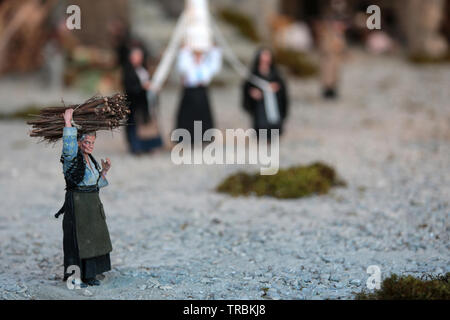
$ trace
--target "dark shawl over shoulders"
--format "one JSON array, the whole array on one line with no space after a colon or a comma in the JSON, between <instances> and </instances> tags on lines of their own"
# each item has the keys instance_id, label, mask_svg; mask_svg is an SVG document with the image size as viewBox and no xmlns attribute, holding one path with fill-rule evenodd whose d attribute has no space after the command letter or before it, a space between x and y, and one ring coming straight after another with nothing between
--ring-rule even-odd
<instances>
[{"instance_id":1,"label":"dark shawl over shoulders","mask_svg":"<svg viewBox=\"0 0 450 320\"><path fill-rule=\"evenodd\" d=\"M81 150L78 151L76 156L67 170L64 175L66 183L66 189L75 189L78 185L84 178L86 167L86 163L83 157ZM92 155L89 155L90 160L91 160L95 167L99 172L102 171L98 163ZM65 157L61 156L60 161L62 163L64 163L64 158Z\"/></svg>"}]
</instances>

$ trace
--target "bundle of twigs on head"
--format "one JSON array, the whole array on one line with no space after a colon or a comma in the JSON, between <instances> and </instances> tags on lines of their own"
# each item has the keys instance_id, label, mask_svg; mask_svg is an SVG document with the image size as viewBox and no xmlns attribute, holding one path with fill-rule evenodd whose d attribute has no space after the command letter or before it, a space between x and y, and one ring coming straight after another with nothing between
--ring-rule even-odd
<instances>
[{"instance_id":1,"label":"bundle of twigs on head","mask_svg":"<svg viewBox=\"0 0 450 320\"><path fill-rule=\"evenodd\" d=\"M79 105L73 105L61 107L50 107L42 109L40 113L35 120L28 121L27 124L32 125L31 137L41 137L44 141L51 142L55 142L62 138L63 130L65 123L63 115L66 109L70 108L74 109L73 116L73 126L77 127L79 134L101 130L112 130L120 126L126 125L127 118L130 112L126 96L121 94L117 94L110 97L94 97Z\"/></svg>"}]
</instances>

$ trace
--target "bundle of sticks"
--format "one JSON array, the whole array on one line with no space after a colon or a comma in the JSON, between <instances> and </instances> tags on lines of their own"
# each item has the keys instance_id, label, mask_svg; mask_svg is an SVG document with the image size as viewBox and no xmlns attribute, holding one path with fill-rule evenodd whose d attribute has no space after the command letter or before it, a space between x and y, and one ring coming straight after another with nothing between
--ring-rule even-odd
<instances>
[{"instance_id":1,"label":"bundle of sticks","mask_svg":"<svg viewBox=\"0 0 450 320\"><path fill-rule=\"evenodd\" d=\"M62 138L63 130L65 123L63 115L66 109L70 108L74 109L73 116L73 121L72 125L78 128L80 134L100 130L112 130L120 126L126 125L126 120L130 112L126 96L121 94L116 94L110 97L94 97L79 105L73 105L61 107L50 107L42 109L36 119L27 122L27 124L32 125L33 128L30 133L30 137L41 137L44 141L51 142L55 142Z\"/></svg>"}]
</instances>

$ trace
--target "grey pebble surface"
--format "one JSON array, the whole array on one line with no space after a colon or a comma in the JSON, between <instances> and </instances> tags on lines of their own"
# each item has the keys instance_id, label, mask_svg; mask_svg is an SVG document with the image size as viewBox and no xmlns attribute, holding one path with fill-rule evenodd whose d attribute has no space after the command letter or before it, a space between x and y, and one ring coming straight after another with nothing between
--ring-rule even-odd
<instances>
[{"instance_id":1,"label":"grey pebble surface","mask_svg":"<svg viewBox=\"0 0 450 320\"><path fill-rule=\"evenodd\" d=\"M99 287L89 287L88 291L67 289L62 280L62 221L52 217L64 199L64 183L59 162L61 145L38 144L27 136L27 127L22 121L0 122L0 147L4 152L0 156L0 299L350 299L366 285L368 266L379 265L383 279L392 273L421 275L425 273L440 274L449 272L450 190L450 113L448 88L450 69L447 65L424 67L410 66L398 57L371 57L354 51L344 70L340 100L335 103L325 102L318 98L319 88L315 80L292 80L289 85L292 99L291 112L280 147L280 165L284 167L321 161L331 164L347 183L347 187L334 189L327 195L291 200L249 197L233 198L213 191L223 178L240 170L255 172L260 166L226 165L175 166L170 160L170 152L135 158L125 153L124 132L98 134L95 154L98 158L111 157L112 167L109 177L110 185L101 192L114 249L111 254L112 268ZM248 128L249 121L239 107L239 87L211 88L212 103L219 128ZM178 89L168 88L161 96L161 121L165 135L171 130L178 99Z\"/></svg>"}]
</instances>

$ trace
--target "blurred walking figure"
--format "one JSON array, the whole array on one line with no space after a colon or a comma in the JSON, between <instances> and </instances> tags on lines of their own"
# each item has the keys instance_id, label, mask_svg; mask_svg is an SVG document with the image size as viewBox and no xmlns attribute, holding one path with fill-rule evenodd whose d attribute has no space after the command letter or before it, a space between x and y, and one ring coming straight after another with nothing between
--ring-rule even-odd
<instances>
[{"instance_id":1,"label":"blurred walking figure","mask_svg":"<svg viewBox=\"0 0 450 320\"><path fill-rule=\"evenodd\" d=\"M161 137L159 133L156 116L156 112L153 108L149 110L149 103L147 99L147 91L151 86L149 74L144 65L144 52L140 47L135 47L130 50L128 63L124 66L123 73L123 84L130 103L130 107L131 113L128 119L128 124L126 132L130 150L134 154L139 154L149 152L163 145Z\"/></svg>"},{"instance_id":2,"label":"blurred walking figure","mask_svg":"<svg viewBox=\"0 0 450 320\"><path fill-rule=\"evenodd\" d=\"M280 129L280 136L283 131L283 125L288 113L288 96L286 86L284 81L276 67L272 52L265 48L258 51L255 58L251 71L253 75L263 79L269 82L272 90L276 97L274 105L269 107L276 108L277 121L270 121L268 115L268 105L263 91L248 80L245 81L243 87L243 97L242 101L244 110L248 112L252 118L253 122L253 127L259 134L259 129L265 129L269 130L276 129ZM268 133L268 140L271 136L270 131Z\"/></svg>"},{"instance_id":3,"label":"blurred walking figure","mask_svg":"<svg viewBox=\"0 0 450 320\"><path fill-rule=\"evenodd\" d=\"M345 20L346 4L346 0L331 0L322 20L317 24L317 30L320 54L320 74L323 97L327 99L335 99L338 95L338 86L340 70L343 58L343 55L346 49L346 41L345 36L346 24Z\"/></svg>"}]
</instances>

